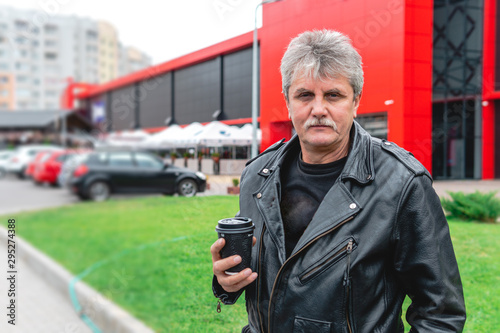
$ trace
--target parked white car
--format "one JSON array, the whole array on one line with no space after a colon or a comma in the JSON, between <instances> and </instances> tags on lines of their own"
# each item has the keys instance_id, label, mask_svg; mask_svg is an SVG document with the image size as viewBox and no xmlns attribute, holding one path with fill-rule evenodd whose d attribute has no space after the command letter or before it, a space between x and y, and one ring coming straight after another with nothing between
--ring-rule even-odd
<instances>
[{"instance_id":1,"label":"parked white car","mask_svg":"<svg viewBox=\"0 0 500 333\"><path fill-rule=\"evenodd\" d=\"M62 150L62 148L58 146L48 145L24 145L16 148L12 156L8 159L5 168L6 172L16 174L20 178L24 178L24 173L27 166L30 161L35 157L37 153L44 151L51 151Z\"/></svg>"},{"instance_id":2,"label":"parked white car","mask_svg":"<svg viewBox=\"0 0 500 333\"><path fill-rule=\"evenodd\" d=\"M10 157L13 155L14 151L15 150L1 150L0 153L0 179L4 177L6 174L6 165Z\"/></svg>"}]
</instances>

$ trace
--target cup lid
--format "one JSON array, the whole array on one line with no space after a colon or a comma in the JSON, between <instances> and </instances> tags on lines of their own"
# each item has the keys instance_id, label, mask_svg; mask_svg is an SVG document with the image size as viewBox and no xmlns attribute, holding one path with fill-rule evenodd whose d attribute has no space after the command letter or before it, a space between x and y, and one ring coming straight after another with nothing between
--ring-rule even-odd
<instances>
[{"instance_id":1,"label":"cup lid","mask_svg":"<svg viewBox=\"0 0 500 333\"><path fill-rule=\"evenodd\" d=\"M253 227L253 223L251 219L246 217L236 217L232 218L228 218L222 219L218 221L218 227L222 229L238 229L250 227Z\"/></svg>"}]
</instances>

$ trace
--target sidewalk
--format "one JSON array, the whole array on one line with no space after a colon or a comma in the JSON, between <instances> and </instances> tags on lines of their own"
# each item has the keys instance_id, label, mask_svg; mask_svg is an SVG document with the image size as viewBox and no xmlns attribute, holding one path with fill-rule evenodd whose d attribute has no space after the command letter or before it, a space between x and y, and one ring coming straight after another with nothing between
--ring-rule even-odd
<instances>
[{"instance_id":1,"label":"sidewalk","mask_svg":"<svg viewBox=\"0 0 500 333\"><path fill-rule=\"evenodd\" d=\"M74 294L80 312L97 327L95 331L89 328L80 317L73 305L69 292L69 286L73 279L73 275L53 260L20 238L16 236L9 243L15 242L15 270L8 266L6 254L1 266L5 275L0 280L0 298L3 310L0 316L0 332L13 333L107 333L154 333L151 329L81 281L74 283ZM7 231L4 227L0 227L0 247L7 253ZM15 310L6 309L14 300ZM15 320L15 325L7 323L11 318ZM14 312L15 318L8 316ZM9 282L8 278L14 279Z\"/></svg>"},{"instance_id":2,"label":"sidewalk","mask_svg":"<svg viewBox=\"0 0 500 333\"><path fill-rule=\"evenodd\" d=\"M70 333L93 333L77 315L75 311L65 297L51 286L28 264L25 258L21 257L17 262L17 269L16 298L15 296L16 313L15 326L7 323L9 319L6 307L10 299L7 294L10 284L5 275L0 279L1 305L2 312L1 313L0 332L11 333ZM2 273L7 272L7 260L1 260ZM0 243L3 253L7 246L2 236Z\"/></svg>"},{"instance_id":3,"label":"sidewalk","mask_svg":"<svg viewBox=\"0 0 500 333\"><path fill-rule=\"evenodd\" d=\"M497 191L496 197L500 198L500 179L495 179L493 180L446 180L434 181L433 186L439 196L448 196L447 191L454 192L460 191L466 193L471 193L476 191L485 192Z\"/></svg>"}]
</instances>

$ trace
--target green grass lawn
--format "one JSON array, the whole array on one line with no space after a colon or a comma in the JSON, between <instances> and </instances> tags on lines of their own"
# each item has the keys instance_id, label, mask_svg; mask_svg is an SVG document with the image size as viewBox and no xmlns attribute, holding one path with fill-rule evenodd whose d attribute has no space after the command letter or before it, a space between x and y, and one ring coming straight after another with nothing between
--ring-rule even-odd
<instances>
[{"instance_id":1,"label":"green grass lawn","mask_svg":"<svg viewBox=\"0 0 500 333\"><path fill-rule=\"evenodd\" d=\"M56 260L76 275L81 275L83 280L117 303L158 332L237 332L246 322L246 317L243 296L235 306L223 306L221 314L216 313L216 301L211 292L212 275L209 248L217 236L214 229L218 219L235 215L238 209L238 198L234 196L190 197L153 197L129 200L112 200L102 203L81 203L74 206L29 213L15 214L18 234ZM500 226L451 221L450 227L464 286L468 316L465 332L495 332L500 326L500 263ZM3 217L3 222L6 227L7 217Z\"/></svg>"}]
</instances>

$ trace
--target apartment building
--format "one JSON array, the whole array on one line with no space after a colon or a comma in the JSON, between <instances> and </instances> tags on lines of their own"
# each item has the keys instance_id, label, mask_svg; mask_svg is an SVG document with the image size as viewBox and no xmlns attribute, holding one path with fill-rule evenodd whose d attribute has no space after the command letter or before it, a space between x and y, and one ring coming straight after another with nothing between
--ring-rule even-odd
<instances>
[{"instance_id":1,"label":"apartment building","mask_svg":"<svg viewBox=\"0 0 500 333\"><path fill-rule=\"evenodd\" d=\"M55 109L59 108L61 95L67 85L69 80L94 84L104 83L117 77L120 59L118 35L118 31L110 23L74 16L64 16L52 15L40 11L19 9L0 5L0 76L9 74L9 79L4 79L10 88L0 91L0 110L34 110ZM147 62L146 67L151 64Z\"/></svg>"}]
</instances>

